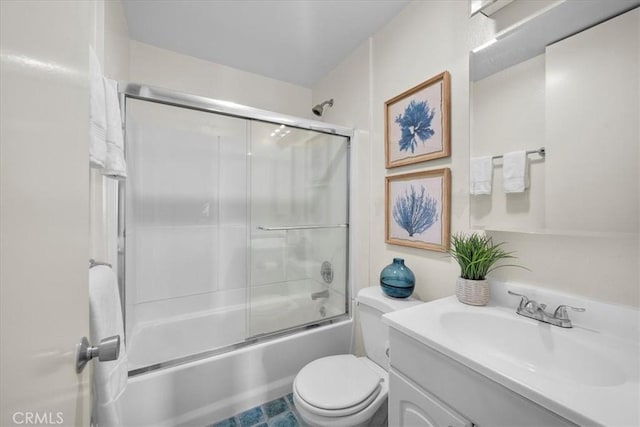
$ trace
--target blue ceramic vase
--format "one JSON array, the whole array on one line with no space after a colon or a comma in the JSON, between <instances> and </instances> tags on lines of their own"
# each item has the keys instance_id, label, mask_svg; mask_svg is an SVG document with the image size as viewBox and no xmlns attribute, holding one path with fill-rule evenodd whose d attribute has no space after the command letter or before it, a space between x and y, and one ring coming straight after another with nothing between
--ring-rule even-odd
<instances>
[{"instance_id":1,"label":"blue ceramic vase","mask_svg":"<svg viewBox=\"0 0 640 427\"><path fill-rule=\"evenodd\" d=\"M398 258L394 258L392 263L381 270L380 279L380 285L384 293L390 297L399 298L408 298L412 293L415 286L415 277L412 271L404 263L404 259Z\"/></svg>"}]
</instances>

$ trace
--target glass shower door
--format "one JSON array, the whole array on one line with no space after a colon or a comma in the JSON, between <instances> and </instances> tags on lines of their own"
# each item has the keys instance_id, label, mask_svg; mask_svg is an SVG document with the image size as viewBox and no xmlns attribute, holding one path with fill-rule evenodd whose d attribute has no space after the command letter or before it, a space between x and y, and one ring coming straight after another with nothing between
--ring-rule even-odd
<instances>
[{"instance_id":1,"label":"glass shower door","mask_svg":"<svg viewBox=\"0 0 640 427\"><path fill-rule=\"evenodd\" d=\"M200 108L126 97L126 154L130 176L124 185L124 226L121 230L124 260L121 265L125 286L126 341L131 375L190 361L229 350L261 336L337 318L347 313L348 207L348 137L301 129L220 114Z\"/></svg>"},{"instance_id":2,"label":"glass shower door","mask_svg":"<svg viewBox=\"0 0 640 427\"><path fill-rule=\"evenodd\" d=\"M127 99L126 110L127 158L130 176L126 183L126 332L130 370L140 369L243 342L246 334L245 314L248 252L247 245L247 178L248 120L136 99Z\"/></svg>"},{"instance_id":3,"label":"glass shower door","mask_svg":"<svg viewBox=\"0 0 640 427\"><path fill-rule=\"evenodd\" d=\"M252 337L313 323L342 315L347 312L348 196L348 138L269 123L252 122L250 148L250 281L248 289L248 335Z\"/></svg>"}]
</instances>

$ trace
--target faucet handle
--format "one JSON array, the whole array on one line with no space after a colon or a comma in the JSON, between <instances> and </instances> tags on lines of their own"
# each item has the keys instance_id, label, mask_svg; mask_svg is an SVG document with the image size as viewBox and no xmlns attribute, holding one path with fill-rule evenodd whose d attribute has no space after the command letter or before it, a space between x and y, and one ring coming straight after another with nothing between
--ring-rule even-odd
<instances>
[{"instance_id":1,"label":"faucet handle","mask_svg":"<svg viewBox=\"0 0 640 427\"><path fill-rule=\"evenodd\" d=\"M507 290L507 293L515 296L519 296L526 300L528 300L528 297L526 295L517 293L510 290Z\"/></svg>"},{"instance_id":2,"label":"faucet handle","mask_svg":"<svg viewBox=\"0 0 640 427\"><path fill-rule=\"evenodd\" d=\"M520 304L519 307L522 308L526 306L530 301L528 297L526 295L517 293L510 290L507 290L507 293L516 296L520 296L521 298Z\"/></svg>"},{"instance_id":3,"label":"faucet handle","mask_svg":"<svg viewBox=\"0 0 640 427\"><path fill-rule=\"evenodd\" d=\"M580 308L567 305L559 305L556 309L554 313L554 317L558 319L568 320L568 317L567 308L571 309L574 311L580 312L584 312L587 310L584 308Z\"/></svg>"}]
</instances>

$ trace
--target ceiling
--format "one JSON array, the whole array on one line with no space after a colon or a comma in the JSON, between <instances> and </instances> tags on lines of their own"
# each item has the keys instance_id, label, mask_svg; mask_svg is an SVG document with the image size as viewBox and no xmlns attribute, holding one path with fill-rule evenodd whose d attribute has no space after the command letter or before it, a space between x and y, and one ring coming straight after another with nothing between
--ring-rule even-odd
<instances>
[{"instance_id":1,"label":"ceiling","mask_svg":"<svg viewBox=\"0 0 640 427\"><path fill-rule=\"evenodd\" d=\"M361 44L394 17L408 4L410 0L123 0L131 39L206 60L310 88Z\"/></svg>"}]
</instances>

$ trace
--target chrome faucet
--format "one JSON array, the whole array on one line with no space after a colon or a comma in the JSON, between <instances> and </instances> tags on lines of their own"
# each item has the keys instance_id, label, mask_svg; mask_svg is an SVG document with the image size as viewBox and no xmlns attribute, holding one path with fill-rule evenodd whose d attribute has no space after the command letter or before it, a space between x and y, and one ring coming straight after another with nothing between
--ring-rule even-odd
<instances>
[{"instance_id":1,"label":"chrome faucet","mask_svg":"<svg viewBox=\"0 0 640 427\"><path fill-rule=\"evenodd\" d=\"M578 308L566 305L559 305L553 313L551 313L546 311L546 304L542 304L530 299L525 295L516 293L508 290L509 294L522 297L516 311L516 313L523 316L564 328L572 328L572 324L567 312L567 307L578 312L583 312L587 310L584 308Z\"/></svg>"},{"instance_id":2,"label":"chrome faucet","mask_svg":"<svg viewBox=\"0 0 640 427\"><path fill-rule=\"evenodd\" d=\"M311 294L311 299L314 300L321 298L329 298L329 291L328 289L326 290L314 293Z\"/></svg>"}]
</instances>

